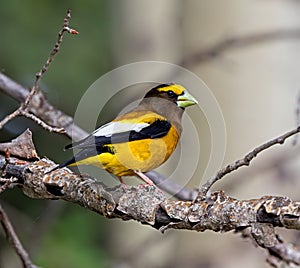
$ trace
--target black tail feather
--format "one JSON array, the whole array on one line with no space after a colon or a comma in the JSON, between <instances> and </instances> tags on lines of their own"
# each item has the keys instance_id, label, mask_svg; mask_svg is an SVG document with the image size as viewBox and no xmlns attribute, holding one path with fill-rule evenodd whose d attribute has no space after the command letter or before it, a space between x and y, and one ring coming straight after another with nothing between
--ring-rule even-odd
<instances>
[{"instance_id":1,"label":"black tail feather","mask_svg":"<svg viewBox=\"0 0 300 268\"><path fill-rule=\"evenodd\" d=\"M72 157L72 158L60 164L59 164L57 168L62 168L67 166L76 162L75 157Z\"/></svg>"},{"instance_id":2,"label":"black tail feather","mask_svg":"<svg viewBox=\"0 0 300 268\"><path fill-rule=\"evenodd\" d=\"M67 166L76 162L75 157L72 158L58 165L50 170L44 173L47 174L60 168L66 167Z\"/></svg>"}]
</instances>

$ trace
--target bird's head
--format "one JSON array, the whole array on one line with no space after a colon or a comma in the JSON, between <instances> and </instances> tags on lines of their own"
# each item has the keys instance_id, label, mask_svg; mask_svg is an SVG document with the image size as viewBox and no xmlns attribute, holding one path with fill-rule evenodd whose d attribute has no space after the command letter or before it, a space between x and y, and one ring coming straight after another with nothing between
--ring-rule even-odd
<instances>
[{"instance_id":1,"label":"bird's head","mask_svg":"<svg viewBox=\"0 0 300 268\"><path fill-rule=\"evenodd\" d=\"M153 98L153 100L150 100L155 102L155 98L158 98L166 100L176 104L180 108L184 109L187 107L198 103L196 99L190 94L188 92L184 87L178 84L161 84L157 86L148 91L144 98L147 102L147 99Z\"/></svg>"}]
</instances>

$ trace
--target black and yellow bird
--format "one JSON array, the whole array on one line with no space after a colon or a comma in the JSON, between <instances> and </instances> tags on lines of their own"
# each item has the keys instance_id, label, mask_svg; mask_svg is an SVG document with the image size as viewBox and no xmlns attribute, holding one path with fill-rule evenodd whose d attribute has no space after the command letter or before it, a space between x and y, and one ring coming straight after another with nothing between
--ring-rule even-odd
<instances>
[{"instance_id":1,"label":"black and yellow bird","mask_svg":"<svg viewBox=\"0 0 300 268\"><path fill-rule=\"evenodd\" d=\"M59 165L57 168L61 168L66 166L85 165L92 165L97 166L117 176L122 184L123 182L122 176L128 176L137 175L149 184L154 184L144 173L156 168L166 161L175 149L182 132L182 128L181 121L183 113L186 107L197 104L195 98L189 94L183 86L176 84L162 84L153 88L146 94L137 107L126 113L119 116L110 122L100 127L84 139L66 146L66 149L80 149L80 151L71 159Z\"/></svg>"}]
</instances>

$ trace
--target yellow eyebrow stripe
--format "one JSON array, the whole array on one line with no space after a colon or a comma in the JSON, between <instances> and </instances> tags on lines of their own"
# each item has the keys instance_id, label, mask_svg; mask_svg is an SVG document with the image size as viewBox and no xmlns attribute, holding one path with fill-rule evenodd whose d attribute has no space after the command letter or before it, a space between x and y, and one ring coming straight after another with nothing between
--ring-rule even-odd
<instances>
[{"instance_id":1,"label":"yellow eyebrow stripe","mask_svg":"<svg viewBox=\"0 0 300 268\"><path fill-rule=\"evenodd\" d=\"M176 84L172 84L174 85L165 86L167 87L158 88L157 90L160 92L166 92L170 90L172 90L176 95L180 95L184 93L185 89L183 86Z\"/></svg>"}]
</instances>

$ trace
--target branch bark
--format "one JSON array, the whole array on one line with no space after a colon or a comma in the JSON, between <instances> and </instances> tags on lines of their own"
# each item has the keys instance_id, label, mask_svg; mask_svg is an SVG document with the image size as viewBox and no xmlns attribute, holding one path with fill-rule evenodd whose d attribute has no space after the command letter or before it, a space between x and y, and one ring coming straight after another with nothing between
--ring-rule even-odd
<instances>
[{"instance_id":1,"label":"branch bark","mask_svg":"<svg viewBox=\"0 0 300 268\"><path fill-rule=\"evenodd\" d=\"M0 167L3 177L7 179L13 177L17 178L16 184L21 187L24 193L31 198L50 199L60 199L77 204L108 218L119 218L123 220L135 220L141 223L146 224L163 232L169 229L182 229L202 232L208 230L218 232L239 231L249 227L251 236L260 246L280 255L280 259L286 259L300 265L299 252L295 247L291 250L283 250L283 242L277 239L275 227L300 230L300 202L293 201L286 197L274 196L264 196L258 199L244 200L239 200L226 195L223 191L214 192L209 199L196 202L188 201L177 201L169 200L163 193L153 186L124 187L120 186L109 188L92 178L87 176L76 175L66 168L60 169L50 173L44 172L54 167L54 163L46 158L33 162L25 161L11 157L8 164L4 156L0 156Z\"/></svg>"},{"instance_id":2,"label":"branch bark","mask_svg":"<svg viewBox=\"0 0 300 268\"><path fill-rule=\"evenodd\" d=\"M210 199L197 202L187 201L171 201L159 190L155 186L141 185L134 187L125 187L120 185L113 188L109 188L91 177L73 174L68 168L58 169L50 173L44 172L52 168L55 164L47 158L32 162L12 158L7 164L4 156L0 156L0 167L5 178L14 177L18 179L17 184L22 187L24 193L32 198L51 199L61 199L78 204L109 218L120 218L124 220L132 219L151 226L162 231L172 228L200 231L210 230L217 231L228 231L251 226L257 223L261 224L268 223L275 227L282 227L290 229L300 229L300 202L293 201L286 197L268 196L250 200L240 200L227 196L222 190L212 194Z\"/></svg>"}]
</instances>

